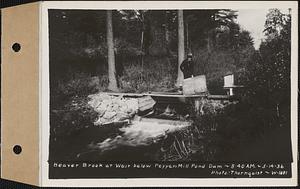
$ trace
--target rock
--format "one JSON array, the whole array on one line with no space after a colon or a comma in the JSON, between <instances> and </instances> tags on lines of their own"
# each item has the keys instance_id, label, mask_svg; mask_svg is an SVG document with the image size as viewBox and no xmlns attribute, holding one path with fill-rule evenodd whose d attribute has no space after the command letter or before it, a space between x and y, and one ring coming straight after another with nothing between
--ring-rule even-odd
<instances>
[{"instance_id":1,"label":"rock","mask_svg":"<svg viewBox=\"0 0 300 189\"><path fill-rule=\"evenodd\" d=\"M98 114L98 119L93 123L96 125L101 125L109 123L114 122L122 121L132 117L138 112L139 104L138 105L138 100L134 98L124 98L121 96L116 97L107 95L108 94L98 93L100 94L89 95L90 100L88 103Z\"/></svg>"},{"instance_id":2,"label":"rock","mask_svg":"<svg viewBox=\"0 0 300 189\"><path fill-rule=\"evenodd\" d=\"M102 117L106 119L110 119L114 118L117 114L116 112L110 111L106 111L104 115Z\"/></svg>"},{"instance_id":3,"label":"rock","mask_svg":"<svg viewBox=\"0 0 300 189\"><path fill-rule=\"evenodd\" d=\"M124 113L126 113L128 108L127 103L126 105L125 103L120 106L120 111Z\"/></svg>"}]
</instances>

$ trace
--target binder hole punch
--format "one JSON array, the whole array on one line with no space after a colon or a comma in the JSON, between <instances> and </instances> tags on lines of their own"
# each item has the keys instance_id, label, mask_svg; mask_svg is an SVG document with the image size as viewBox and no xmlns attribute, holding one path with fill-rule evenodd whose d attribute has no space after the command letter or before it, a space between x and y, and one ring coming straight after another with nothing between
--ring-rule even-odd
<instances>
[{"instance_id":1,"label":"binder hole punch","mask_svg":"<svg viewBox=\"0 0 300 189\"><path fill-rule=\"evenodd\" d=\"M22 147L19 145L15 145L13 148L13 152L18 155L22 152Z\"/></svg>"},{"instance_id":2,"label":"binder hole punch","mask_svg":"<svg viewBox=\"0 0 300 189\"><path fill-rule=\"evenodd\" d=\"M19 43L15 43L12 45L12 48L15 52L19 52L21 49L21 45Z\"/></svg>"}]
</instances>

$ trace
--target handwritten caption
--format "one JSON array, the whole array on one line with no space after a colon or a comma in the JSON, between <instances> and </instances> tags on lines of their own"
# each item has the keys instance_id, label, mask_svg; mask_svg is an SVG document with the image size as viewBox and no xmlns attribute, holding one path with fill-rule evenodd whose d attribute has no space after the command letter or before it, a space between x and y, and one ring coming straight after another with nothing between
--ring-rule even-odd
<instances>
[{"instance_id":1,"label":"handwritten caption","mask_svg":"<svg viewBox=\"0 0 300 189\"><path fill-rule=\"evenodd\" d=\"M177 169L185 169L194 170L196 169L201 171L205 170L210 176L217 177L223 177L221 176L230 177L250 177L248 178L257 177L264 177L268 176L273 177L286 177L289 175L289 171L284 164L278 163L93 163L85 162L75 163L71 163L53 162L51 164L52 168L61 169L74 169L78 168L85 169L122 169L120 170L129 169L151 169L151 170L155 169L164 171Z\"/></svg>"}]
</instances>

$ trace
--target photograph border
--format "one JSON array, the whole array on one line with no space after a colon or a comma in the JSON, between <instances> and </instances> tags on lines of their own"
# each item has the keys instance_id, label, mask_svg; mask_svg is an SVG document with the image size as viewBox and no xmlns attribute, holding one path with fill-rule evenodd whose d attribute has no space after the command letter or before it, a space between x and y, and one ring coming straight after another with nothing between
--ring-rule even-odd
<instances>
[{"instance_id":1,"label":"photograph border","mask_svg":"<svg viewBox=\"0 0 300 189\"><path fill-rule=\"evenodd\" d=\"M166 186L164 187L187 186L191 187L198 186L297 186L298 171L297 168L298 164L297 160L298 148L298 95L297 91L298 87L298 12L298 1L204 1L109 1L63 1L49 1L47 2L41 2L40 13L41 17L40 22L40 73L39 77L40 85L40 132L40 180L41 186L58 186L79 187L86 186L93 187L97 186L106 187L145 187ZM291 125L292 147L293 162L292 163L292 178L228 178L220 178L216 179L210 178L183 178L142 178L137 179L133 178L115 179L49 179L49 167L48 163L49 151L49 132L50 128L49 113L50 92L49 85L49 42L48 9L70 9L93 10L105 10L110 9L114 10L121 9L149 9L153 10L157 9L221 9L219 8L238 9L257 9L280 8L292 8L291 15L292 15L291 54Z\"/></svg>"}]
</instances>

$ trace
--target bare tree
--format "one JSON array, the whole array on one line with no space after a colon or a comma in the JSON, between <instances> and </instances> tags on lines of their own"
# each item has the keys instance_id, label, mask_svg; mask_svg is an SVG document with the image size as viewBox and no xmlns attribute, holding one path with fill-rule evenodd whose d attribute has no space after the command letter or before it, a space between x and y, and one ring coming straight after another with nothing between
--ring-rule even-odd
<instances>
[{"instance_id":1,"label":"bare tree","mask_svg":"<svg viewBox=\"0 0 300 189\"><path fill-rule=\"evenodd\" d=\"M175 85L179 86L182 85L183 79L183 74L180 68L180 66L184 59L185 54L184 43L184 25L183 14L183 10L178 10L178 69L177 84Z\"/></svg>"},{"instance_id":2,"label":"bare tree","mask_svg":"<svg viewBox=\"0 0 300 189\"><path fill-rule=\"evenodd\" d=\"M109 82L108 89L112 91L118 91L117 81L116 74L115 60L114 49L113 35L112 16L112 10L107 10L107 19L106 17L107 25L107 39L108 57L108 74Z\"/></svg>"}]
</instances>

